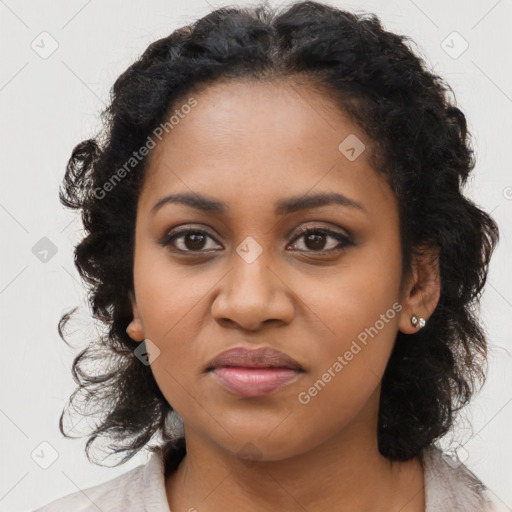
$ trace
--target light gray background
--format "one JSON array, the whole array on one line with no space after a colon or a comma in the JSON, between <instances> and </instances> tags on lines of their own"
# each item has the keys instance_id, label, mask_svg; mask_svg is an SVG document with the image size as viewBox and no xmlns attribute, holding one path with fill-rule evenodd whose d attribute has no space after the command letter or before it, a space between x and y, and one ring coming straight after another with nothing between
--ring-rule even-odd
<instances>
[{"instance_id":1,"label":"light gray background","mask_svg":"<svg viewBox=\"0 0 512 512\"><path fill-rule=\"evenodd\" d=\"M81 346L78 341L92 338L97 328L89 318L84 291L73 264L73 247L80 237L80 221L58 203L57 191L74 144L93 135L99 126L99 115L115 79L152 41L224 4L202 1L57 0L52 2L0 0L0 115L2 131L0 159L0 214L2 241L0 283L2 351L0 378L0 511L28 511L64 495L110 479L148 460L146 452L118 468L103 468L88 463L83 451L85 440L65 440L58 430L58 416L75 386L70 373L71 362ZM411 36L431 67L449 81L473 134L478 163L467 193L495 217L501 228L501 241L494 256L481 310L491 345L488 382L463 416L474 426L472 432L464 422L457 427L454 439L463 445L460 458L487 484L506 510L512 510L512 436L512 367L510 347L511 292L512 180L509 155L512 120L511 30L512 4L506 0L458 1L399 0L383 2L375 1L339 1L330 3L350 10L376 12L388 30ZM70 338L77 348L71 351L59 338L56 327L62 312L75 305L81 306L77 332ZM45 236L56 246L57 253L43 263L31 249ZM44 59L31 47L32 43L41 52L51 49L51 37L59 44L56 52ZM463 40L451 32L456 31L470 46L461 56L453 57ZM53 449L59 457L45 470L35 460L49 462ZM446 45L453 46L450 56L445 50Z\"/></svg>"}]
</instances>

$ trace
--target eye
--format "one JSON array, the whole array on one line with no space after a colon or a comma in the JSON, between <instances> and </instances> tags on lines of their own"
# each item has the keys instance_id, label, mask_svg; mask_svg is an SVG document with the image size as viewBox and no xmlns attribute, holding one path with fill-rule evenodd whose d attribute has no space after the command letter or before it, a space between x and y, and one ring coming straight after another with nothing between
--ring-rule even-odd
<instances>
[{"instance_id":1,"label":"eye","mask_svg":"<svg viewBox=\"0 0 512 512\"><path fill-rule=\"evenodd\" d=\"M302 238L303 238L306 249L298 249L305 252L335 252L344 249L346 246L355 245L348 235L323 228L300 227L298 231L300 235L294 238L293 242ZM327 244L328 239L331 239L331 243ZM329 246L326 248L326 244Z\"/></svg>"},{"instance_id":2,"label":"eye","mask_svg":"<svg viewBox=\"0 0 512 512\"><path fill-rule=\"evenodd\" d=\"M300 227L298 230L299 235L292 240L292 245L298 250L304 252L314 252L321 253L336 252L354 244L349 235L323 228L313 227ZM214 250L223 249L220 245L215 243L208 245L209 241L216 242L215 238L205 231L197 229L173 229L164 236L160 243L165 247L171 246L171 249L183 253L205 252ZM297 240L303 238L305 248L297 248Z\"/></svg>"},{"instance_id":3,"label":"eye","mask_svg":"<svg viewBox=\"0 0 512 512\"><path fill-rule=\"evenodd\" d=\"M213 248L207 246L207 239L214 240L214 238L206 232L198 229L184 229L179 231L173 230L167 234L165 236L161 242L162 245L166 247L172 245L177 251L186 252L206 252L206 250L210 250Z\"/></svg>"}]
</instances>

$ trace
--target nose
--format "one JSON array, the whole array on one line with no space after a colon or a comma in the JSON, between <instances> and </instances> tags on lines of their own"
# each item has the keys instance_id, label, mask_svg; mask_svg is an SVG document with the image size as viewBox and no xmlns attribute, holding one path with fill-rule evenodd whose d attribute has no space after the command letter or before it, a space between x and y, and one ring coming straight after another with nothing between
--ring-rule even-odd
<instances>
[{"instance_id":1,"label":"nose","mask_svg":"<svg viewBox=\"0 0 512 512\"><path fill-rule=\"evenodd\" d=\"M251 331L261 329L264 323L274 323L284 325L292 321L295 311L291 289L278 274L269 267L265 258L261 255L254 261L249 263L235 253L232 270L220 281L220 289L212 305L212 316L224 327L241 329Z\"/></svg>"}]
</instances>

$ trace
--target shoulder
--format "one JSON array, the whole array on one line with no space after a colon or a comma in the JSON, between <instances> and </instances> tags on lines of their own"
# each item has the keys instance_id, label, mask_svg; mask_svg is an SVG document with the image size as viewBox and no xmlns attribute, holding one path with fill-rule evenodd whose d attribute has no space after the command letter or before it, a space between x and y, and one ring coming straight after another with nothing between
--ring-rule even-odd
<instances>
[{"instance_id":1,"label":"shoulder","mask_svg":"<svg viewBox=\"0 0 512 512\"><path fill-rule=\"evenodd\" d=\"M113 479L95 486L78 491L60 498L36 510L35 512L58 512L68 510L72 510L75 512L85 512L101 510L109 510L113 511L130 510L129 508L140 504L140 496L137 494L140 487L141 474L144 466L140 466Z\"/></svg>"},{"instance_id":2,"label":"shoulder","mask_svg":"<svg viewBox=\"0 0 512 512\"><path fill-rule=\"evenodd\" d=\"M104 483L78 491L60 498L34 511L39 512L95 512L102 510L113 512L124 512L128 510L145 510L153 512L170 512L166 496L162 454L158 452L153 454L148 462Z\"/></svg>"},{"instance_id":3,"label":"shoulder","mask_svg":"<svg viewBox=\"0 0 512 512\"><path fill-rule=\"evenodd\" d=\"M470 512L491 512L495 509L487 488L464 464L444 453L437 447L433 445L423 450L422 457L423 461L425 485L426 512L455 512L459 511Z\"/></svg>"}]
</instances>

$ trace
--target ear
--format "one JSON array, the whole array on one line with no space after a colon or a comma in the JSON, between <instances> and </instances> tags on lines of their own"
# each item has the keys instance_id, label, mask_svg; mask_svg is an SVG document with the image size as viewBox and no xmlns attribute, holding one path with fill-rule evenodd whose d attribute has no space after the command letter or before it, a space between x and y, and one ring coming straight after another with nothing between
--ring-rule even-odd
<instances>
[{"instance_id":1,"label":"ear","mask_svg":"<svg viewBox=\"0 0 512 512\"><path fill-rule=\"evenodd\" d=\"M411 323L412 316L421 317L427 322L439 302L441 283L439 265L439 247L429 247L427 248L422 248L420 253L413 255L412 268L411 275L408 276L405 282L402 293L402 308L398 327L401 332L408 334L416 333L419 328Z\"/></svg>"},{"instance_id":2,"label":"ear","mask_svg":"<svg viewBox=\"0 0 512 512\"><path fill-rule=\"evenodd\" d=\"M132 291L130 291L129 296L132 307L133 319L127 327L126 331L131 338L135 341L144 341L145 337L144 334L144 330L141 319L139 311Z\"/></svg>"}]
</instances>

